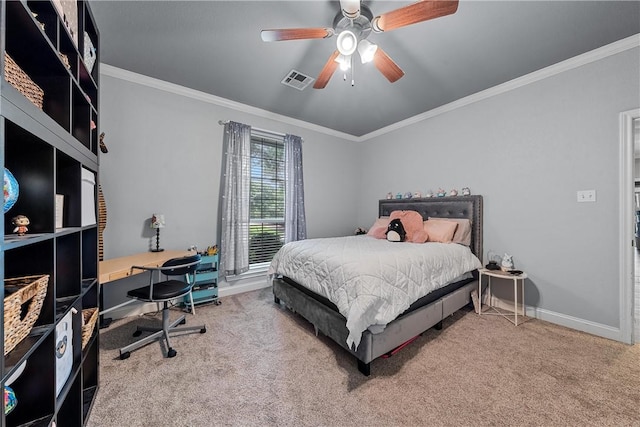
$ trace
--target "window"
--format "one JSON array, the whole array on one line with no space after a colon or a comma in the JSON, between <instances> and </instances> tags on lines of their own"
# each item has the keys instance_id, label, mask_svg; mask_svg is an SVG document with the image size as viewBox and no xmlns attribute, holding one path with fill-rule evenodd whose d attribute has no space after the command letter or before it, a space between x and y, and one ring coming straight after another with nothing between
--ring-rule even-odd
<instances>
[{"instance_id":1,"label":"window","mask_svg":"<svg viewBox=\"0 0 640 427\"><path fill-rule=\"evenodd\" d=\"M221 185L220 256L219 277L224 281L227 277L243 275L252 268L265 266L286 242L306 239L306 219L304 211L304 184L302 174L302 137L290 134L283 135L257 129L245 124L227 121L223 137L223 151L224 155Z\"/></svg>"},{"instance_id":2,"label":"window","mask_svg":"<svg viewBox=\"0 0 640 427\"><path fill-rule=\"evenodd\" d=\"M254 266L258 264L270 262L274 255L284 243L285 235L285 154L284 139L280 136L252 130L251 135L250 164L250 198L249 207L250 215L249 238L249 265Z\"/></svg>"}]
</instances>

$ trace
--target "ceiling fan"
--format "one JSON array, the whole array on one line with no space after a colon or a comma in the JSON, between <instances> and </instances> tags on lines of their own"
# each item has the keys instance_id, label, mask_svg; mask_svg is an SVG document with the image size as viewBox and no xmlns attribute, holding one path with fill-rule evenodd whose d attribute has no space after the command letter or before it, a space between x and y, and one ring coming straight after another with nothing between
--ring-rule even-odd
<instances>
[{"instance_id":1,"label":"ceiling fan","mask_svg":"<svg viewBox=\"0 0 640 427\"><path fill-rule=\"evenodd\" d=\"M345 71L351 68L354 54L357 49L362 63L373 62L377 69L392 83L404 76L402 69L378 46L370 42L367 38L371 32L385 32L439 17L456 13L458 6L458 0L423 0L374 17L369 7L357 0L340 0L341 9L334 19L332 27L276 29L261 30L261 37L264 42L326 38L337 36L337 48L329 58L317 78L313 88L318 89L325 88L338 66Z\"/></svg>"}]
</instances>

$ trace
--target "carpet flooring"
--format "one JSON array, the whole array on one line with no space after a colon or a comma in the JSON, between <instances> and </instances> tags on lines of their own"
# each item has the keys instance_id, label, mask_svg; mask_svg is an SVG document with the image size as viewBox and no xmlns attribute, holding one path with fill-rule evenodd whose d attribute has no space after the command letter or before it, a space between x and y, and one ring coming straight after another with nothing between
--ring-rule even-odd
<instances>
[{"instance_id":1,"label":"carpet flooring","mask_svg":"<svg viewBox=\"0 0 640 427\"><path fill-rule=\"evenodd\" d=\"M157 342L133 352L128 360L119 360L119 348L135 340L131 335L137 324L160 324L160 315L121 319L100 332L100 388L88 422L88 427L157 426L564 426L640 426L640 345L630 346L530 318L517 327L498 316L479 316L469 307L446 319L442 331L430 330L392 357L372 361L370 378L359 373L354 358L327 337L315 336L313 326L283 306L275 306L270 288L222 298L222 305L197 306L195 315L187 314L187 324L207 324L207 334L186 334L173 339L172 346L179 352L175 358L164 358L166 350Z\"/></svg>"}]
</instances>

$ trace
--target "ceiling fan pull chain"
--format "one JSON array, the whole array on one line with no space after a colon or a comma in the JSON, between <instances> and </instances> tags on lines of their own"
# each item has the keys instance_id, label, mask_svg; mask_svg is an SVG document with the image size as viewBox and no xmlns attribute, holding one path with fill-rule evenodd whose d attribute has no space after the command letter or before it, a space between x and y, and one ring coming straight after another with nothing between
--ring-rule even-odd
<instances>
[{"instance_id":1,"label":"ceiling fan pull chain","mask_svg":"<svg viewBox=\"0 0 640 427\"><path fill-rule=\"evenodd\" d=\"M354 87L355 83L355 70L353 60L353 56L352 54L350 58L351 64L351 78L352 76L351 82L351 86Z\"/></svg>"}]
</instances>

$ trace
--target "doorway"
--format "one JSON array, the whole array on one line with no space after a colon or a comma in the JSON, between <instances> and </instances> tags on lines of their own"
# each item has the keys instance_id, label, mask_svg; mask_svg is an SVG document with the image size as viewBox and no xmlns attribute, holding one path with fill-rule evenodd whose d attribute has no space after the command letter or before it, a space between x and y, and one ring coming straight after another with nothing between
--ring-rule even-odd
<instances>
[{"instance_id":1,"label":"doorway","mask_svg":"<svg viewBox=\"0 0 640 427\"><path fill-rule=\"evenodd\" d=\"M636 128L640 119L640 108L620 113L619 118L619 236L619 294L620 298L619 315L619 341L631 344L635 342L640 342L640 275L636 281L635 272L640 272L640 259L637 260L639 266L635 269L636 255L640 256L640 252L636 253L635 237L636 233L636 211L635 180L636 172L640 177L640 159L636 168L634 144L638 139Z\"/></svg>"},{"instance_id":2,"label":"doorway","mask_svg":"<svg viewBox=\"0 0 640 427\"><path fill-rule=\"evenodd\" d=\"M633 298L633 343L640 343L640 118L635 117L632 122L634 160L633 165L634 191L634 215L635 233L634 237L635 241L634 256L634 275Z\"/></svg>"}]
</instances>

